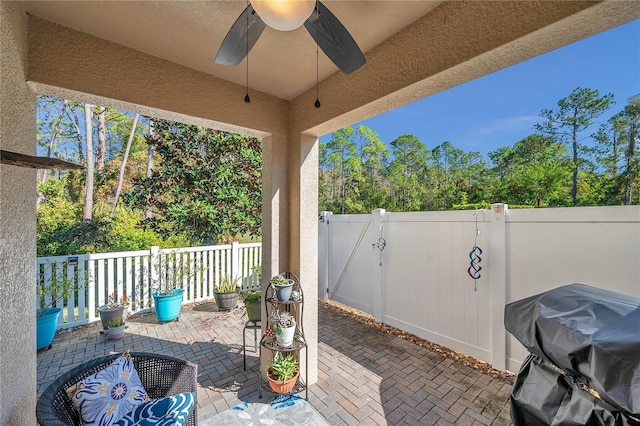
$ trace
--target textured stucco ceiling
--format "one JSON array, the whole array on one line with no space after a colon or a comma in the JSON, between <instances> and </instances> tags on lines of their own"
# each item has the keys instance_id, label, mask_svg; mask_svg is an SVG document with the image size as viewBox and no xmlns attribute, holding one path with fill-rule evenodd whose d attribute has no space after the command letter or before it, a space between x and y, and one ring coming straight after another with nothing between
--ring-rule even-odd
<instances>
[{"instance_id":1,"label":"textured stucco ceiling","mask_svg":"<svg viewBox=\"0 0 640 426\"><path fill-rule=\"evenodd\" d=\"M226 33L246 6L246 1L237 1L26 1L21 3L28 13L188 67L242 85L246 84L246 60L236 67L216 65L213 60ZM316 77L316 49L314 41L303 27L288 33L267 27L249 55L249 84L253 89L290 100L314 86ZM442 1L344 1L326 0L322 1L347 28L365 54L370 50L439 5ZM322 80L340 70L320 51L319 60L319 78Z\"/></svg>"}]
</instances>

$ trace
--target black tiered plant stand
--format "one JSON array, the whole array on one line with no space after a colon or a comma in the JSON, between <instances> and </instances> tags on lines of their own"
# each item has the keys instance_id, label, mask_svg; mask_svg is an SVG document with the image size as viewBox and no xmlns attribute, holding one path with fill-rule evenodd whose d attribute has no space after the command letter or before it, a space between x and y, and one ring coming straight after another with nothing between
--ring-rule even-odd
<instances>
[{"instance_id":1,"label":"black tiered plant stand","mask_svg":"<svg viewBox=\"0 0 640 426\"><path fill-rule=\"evenodd\" d=\"M260 354L261 356L263 348L272 352L272 357L275 352L296 353L296 357L300 362L300 351L304 348L305 356L305 370L303 379L301 370L294 388L285 395L294 395L305 391L305 399L308 399L308 387L306 382L308 379L308 351L302 324L304 297L298 276L290 272L283 272L281 275L294 281L292 293L297 292L298 298L282 302L277 299L275 292L275 286L271 283L267 286L265 295L266 321L266 329L273 326L272 316L274 311L280 312L284 311L288 312L295 318L296 326L293 343L290 347L283 347L277 343L275 336L262 336L260 343ZM261 377L259 385L259 396L262 397L262 390L272 393L276 393L271 388L267 379Z\"/></svg>"}]
</instances>

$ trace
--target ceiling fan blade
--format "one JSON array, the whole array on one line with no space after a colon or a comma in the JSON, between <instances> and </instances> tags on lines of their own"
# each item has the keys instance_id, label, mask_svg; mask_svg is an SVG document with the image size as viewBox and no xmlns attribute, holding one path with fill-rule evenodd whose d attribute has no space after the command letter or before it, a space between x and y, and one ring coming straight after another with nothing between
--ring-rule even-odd
<instances>
[{"instance_id":1,"label":"ceiling fan blade","mask_svg":"<svg viewBox=\"0 0 640 426\"><path fill-rule=\"evenodd\" d=\"M318 1L317 8L305 22L304 25L309 33L329 59L347 75L364 65L366 60L363 54L354 39L342 24L322 3Z\"/></svg>"},{"instance_id":2,"label":"ceiling fan blade","mask_svg":"<svg viewBox=\"0 0 640 426\"><path fill-rule=\"evenodd\" d=\"M241 15L236 20L225 37L219 49L215 59L216 64L236 66L245 58L247 54L255 44L267 25L258 17L251 5L248 5Z\"/></svg>"}]
</instances>

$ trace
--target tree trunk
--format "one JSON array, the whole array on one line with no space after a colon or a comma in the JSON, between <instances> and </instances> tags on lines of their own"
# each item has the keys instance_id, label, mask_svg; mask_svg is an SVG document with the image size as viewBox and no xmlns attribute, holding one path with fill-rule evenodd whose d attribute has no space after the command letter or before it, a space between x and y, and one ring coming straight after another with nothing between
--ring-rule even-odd
<instances>
[{"instance_id":1,"label":"tree trunk","mask_svg":"<svg viewBox=\"0 0 640 426\"><path fill-rule=\"evenodd\" d=\"M130 149L135 132L139 117L139 114L136 114L134 119L129 137L127 143L122 163L121 165L119 179L114 200L110 215L110 218L114 216L117 204L122 187L125 169Z\"/></svg>"},{"instance_id":2,"label":"tree trunk","mask_svg":"<svg viewBox=\"0 0 640 426\"><path fill-rule=\"evenodd\" d=\"M85 193L83 218L84 222L92 220L94 173L93 151L92 130L92 111L93 105L86 104L84 105L85 119L86 153L86 172Z\"/></svg>"},{"instance_id":3,"label":"tree trunk","mask_svg":"<svg viewBox=\"0 0 640 426\"><path fill-rule=\"evenodd\" d=\"M60 127L60 123L62 119L65 112L66 107L66 103L64 103L54 127L52 134L47 146L47 157L51 158L53 156L55 148L55 142L59 132ZM43 183L47 180L48 176L49 169L43 169L39 177L40 177L39 182ZM39 204L41 200L41 197L38 197L37 204Z\"/></svg>"},{"instance_id":4,"label":"tree trunk","mask_svg":"<svg viewBox=\"0 0 640 426\"><path fill-rule=\"evenodd\" d=\"M106 108L100 108L98 115L98 138L99 142L97 151L96 156L96 164L97 172L99 173L103 172L105 167L106 153Z\"/></svg>"},{"instance_id":5,"label":"tree trunk","mask_svg":"<svg viewBox=\"0 0 640 426\"><path fill-rule=\"evenodd\" d=\"M85 157L83 153L82 144L82 134L80 128L78 116L73 110L66 99L64 102L67 107L65 110L66 115L73 124L76 132L79 159L81 164L85 164Z\"/></svg>"},{"instance_id":6,"label":"tree trunk","mask_svg":"<svg viewBox=\"0 0 640 426\"><path fill-rule=\"evenodd\" d=\"M153 144L148 144L147 159L147 163L146 176L148 179L152 177L153 162L154 146ZM150 195L147 195L147 198L145 206L145 219L152 219L153 215L151 207L151 200ZM155 132L154 128L153 119L150 118L149 123L149 134L151 139L155 139Z\"/></svg>"},{"instance_id":7,"label":"tree trunk","mask_svg":"<svg viewBox=\"0 0 640 426\"><path fill-rule=\"evenodd\" d=\"M578 151L577 130L577 125L574 124L573 128L572 137L573 162L572 190L572 205L575 206L577 205L577 195L578 173Z\"/></svg>"},{"instance_id":8,"label":"tree trunk","mask_svg":"<svg viewBox=\"0 0 640 426\"><path fill-rule=\"evenodd\" d=\"M632 183L635 176L635 145L638 129L634 120L629 120L628 145L626 159L626 174L625 178L624 201L624 205L630 205L632 196Z\"/></svg>"}]
</instances>

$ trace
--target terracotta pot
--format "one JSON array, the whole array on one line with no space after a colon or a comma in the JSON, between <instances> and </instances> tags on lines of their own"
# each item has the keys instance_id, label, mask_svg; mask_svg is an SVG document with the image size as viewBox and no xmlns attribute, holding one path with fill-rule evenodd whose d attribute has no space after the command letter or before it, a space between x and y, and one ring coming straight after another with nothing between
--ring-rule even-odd
<instances>
[{"instance_id":1,"label":"terracotta pot","mask_svg":"<svg viewBox=\"0 0 640 426\"><path fill-rule=\"evenodd\" d=\"M284 382L275 380L269 374L268 377L269 383L272 390L276 393L281 394L285 394L291 391L294 387L298 378L299 372L297 372L294 377Z\"/></svg>"}]
</instances>

